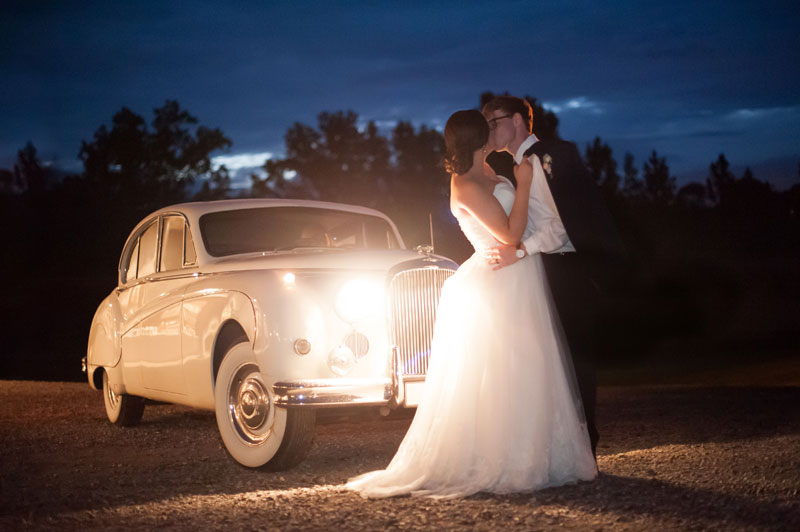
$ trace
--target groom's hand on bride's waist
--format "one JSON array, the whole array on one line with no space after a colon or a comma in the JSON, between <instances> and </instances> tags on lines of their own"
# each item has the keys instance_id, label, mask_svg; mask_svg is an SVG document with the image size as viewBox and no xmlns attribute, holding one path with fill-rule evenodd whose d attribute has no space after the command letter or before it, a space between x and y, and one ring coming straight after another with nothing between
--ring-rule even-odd
<instances>
[{"instance_id":1,"label":"groom's hand on bride's waist","mask_svg":"<svg viewBox=\"0 0 800 532\"><path fill-rule=\"evenodd\" d=\"M493 270L497 270L515 263L520 259L517 253L518 249L516 246L502 244L501 245L488 249L484 255L489 264L493 266ZM524 251L524 245L521 245L521 249ZM523 256L527 256L526 252Z\"/></svg>"}]
</instances>

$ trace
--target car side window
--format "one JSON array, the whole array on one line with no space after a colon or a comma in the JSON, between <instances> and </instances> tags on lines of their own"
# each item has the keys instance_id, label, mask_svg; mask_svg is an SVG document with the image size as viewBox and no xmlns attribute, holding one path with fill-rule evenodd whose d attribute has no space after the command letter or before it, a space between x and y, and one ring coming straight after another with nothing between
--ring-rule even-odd
<instances>
[{"instance_id":1,"label":"car side window","mask_svg":"<svg viewBox=\"0 0 800 532\"><path fill-rule=\"evenodd\" d=\"M139 238L137 237L127 258L126 264L122 273L122 282L124 283L136 279L137 275L137 269L139 254Z\"/></svg>"},{"instance_id":2,"label":"car side window","mask_svg":"<svg viewBox=\"0 0 800 532\"><path fill-rule=\"evenodd\" d=\"M195 264L197 259L190 228L187 222L184 227L185 234L184 243L184 265L191 265Z\"/></svg>"},{"instance_id":3,"label":"car side window","mask_svg":"<svg viewBox=\"0 0 800 532\"><path fill-rule=\"evenodd\" d=\"M181 269L183 265L184 232L183 228L185 223L183 217L179 216L167 216L163 218L162 228L160 270L161 272Z\"/></svg>"},{"instance_id":4,"label":"car side window","mask_svg":"<svg viewBox=\"0 0 800 532\"><path fill-rule=\"evenodd\" d=\"M137 278L141 278L155 273L156 268L158 233L158 224L155 220L141 235L139 242L139 258Z\"/></svg>"}]
</instances>

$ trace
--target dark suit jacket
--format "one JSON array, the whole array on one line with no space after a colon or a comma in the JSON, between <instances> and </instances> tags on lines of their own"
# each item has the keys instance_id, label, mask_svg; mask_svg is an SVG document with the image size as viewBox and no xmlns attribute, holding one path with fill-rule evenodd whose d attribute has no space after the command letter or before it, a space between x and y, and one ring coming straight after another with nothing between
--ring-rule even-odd
<instances>
[{"instance_id":1,"label":"dark suit jacket","mask_svg":"<svg viewBox=\"0 0 800 532\"><path fill-rule=\"evenodd\" d=\"M551 159L551 172L545 171L546 179L563 224L578 255L587 266L587 274L601 287L613 282L614 276L620 274L626 260L626 253L614 223L602 197L601 192L588 173L574 143L558 139L538 141L525 152L526 158L535 153L545 167L546 155Z\"/></svg>"}]
</instances>

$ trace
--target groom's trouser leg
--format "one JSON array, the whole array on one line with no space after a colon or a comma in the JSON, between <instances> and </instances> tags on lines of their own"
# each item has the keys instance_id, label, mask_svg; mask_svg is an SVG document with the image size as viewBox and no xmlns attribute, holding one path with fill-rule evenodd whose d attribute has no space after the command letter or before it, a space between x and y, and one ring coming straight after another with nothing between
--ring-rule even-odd
<instances>
[{"instance_id":1,"label":"groom's trouser leg","mask_svg":"<svg viewBox=\"0 0 800 532\"><path fill-rule=\"evenodd\" d=\"M595 420L596 394L595 324L598 293L595 287L588 276L586 269L576 254L568 253L561 255L543 256L549 283L571 354L577 382L583 404L592 450L595 455L599 435Z\"/></svg>"}]
</instances>

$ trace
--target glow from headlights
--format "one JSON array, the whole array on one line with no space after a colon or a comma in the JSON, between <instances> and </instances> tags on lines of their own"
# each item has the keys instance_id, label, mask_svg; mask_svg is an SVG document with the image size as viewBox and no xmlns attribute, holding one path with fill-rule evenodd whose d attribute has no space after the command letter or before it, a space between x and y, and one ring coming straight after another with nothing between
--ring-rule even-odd
<instances>
[{"instance_id":1,"label":"glow from headlights","mask_svg":"<svg viewBox=\"0 0 800 532\"><path fill-rule=\"evenodd\" d=\"M382 311L384 304L384 289L381 283L362 279L355 279L349 281L343 285L338 294L336 304L337 311L342 318L351 322L358 321L378 314Z\"/></svg>"}]
</instances>

